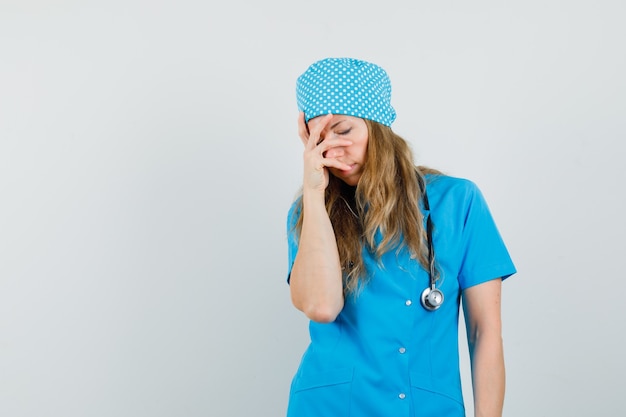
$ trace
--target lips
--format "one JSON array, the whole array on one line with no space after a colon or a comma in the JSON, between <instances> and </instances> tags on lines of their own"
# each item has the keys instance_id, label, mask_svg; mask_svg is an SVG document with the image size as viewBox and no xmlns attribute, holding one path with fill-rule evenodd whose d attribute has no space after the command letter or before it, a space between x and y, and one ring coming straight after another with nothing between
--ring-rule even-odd
<instances>
[{"instance_id":1,"label":"lips","mask_svg":"<svg viewBox=\"0 0 626 417\"><path fill-rule=\"evenodd\" d=\"M342 173L348 173L353 171L357 165L356 163L352 164L346 164L349 165L350 169L348 170L341 170Z\"/></svg>"},{"instance_id":2,"label":"lips","mask_svg":"<svg viewBox=\"0 0 626 417\"><path fill-rule=\"evenodd\" d=\"M338 162L342 162L341 163L349 166L349 169L345 170L346 169L331 168L332 171L336 176L344 178L353 175L359 168L359 164L357 163L346 162L338 160Z\"/></svg>"}]
</instances>

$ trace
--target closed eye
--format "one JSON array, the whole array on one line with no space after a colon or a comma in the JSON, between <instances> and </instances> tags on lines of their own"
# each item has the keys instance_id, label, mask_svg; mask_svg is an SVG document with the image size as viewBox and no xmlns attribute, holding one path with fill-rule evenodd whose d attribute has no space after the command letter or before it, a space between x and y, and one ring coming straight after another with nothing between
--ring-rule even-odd
<instances>
[{"instance_id":1,"label":"closed eye","mask_svg":"<svg viewBox=\"0 0 626 417\"><path fill-rule=\"evenodd\" d=\"M342 135L346 135L350 133L351 132L351 128L348 129L343 131L336 132L338 133L336 134Z\"/></svg>"}]
</instances>

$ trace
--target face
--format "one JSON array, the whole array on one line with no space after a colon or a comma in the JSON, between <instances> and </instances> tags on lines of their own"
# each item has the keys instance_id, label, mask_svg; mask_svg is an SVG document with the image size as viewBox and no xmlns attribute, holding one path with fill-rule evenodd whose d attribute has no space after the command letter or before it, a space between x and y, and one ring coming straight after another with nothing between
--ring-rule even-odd
<instances>
[{"instance_id":1,"label":"face","mask_svg":"<svg viewBox=\"0 0 626 417\"><path fill-rule=\"evenodd\" d=\"M343 115L333 115L322 131L320 139L325 141L335 138L339 138L351 141L353 144L346 146L336 146L329 149L324 153L325 158L333 158L350 166L349 170L341 170L334 168L328 168L333 175L342 180L349 185L356 186L361 176L366 161L368 140L368 131L366 123L363 119L355 117ZM316 123L320 123L322 117L317 117L312 119L308 123L310 128L314 127Z\"/></svg>"}]
</instances>

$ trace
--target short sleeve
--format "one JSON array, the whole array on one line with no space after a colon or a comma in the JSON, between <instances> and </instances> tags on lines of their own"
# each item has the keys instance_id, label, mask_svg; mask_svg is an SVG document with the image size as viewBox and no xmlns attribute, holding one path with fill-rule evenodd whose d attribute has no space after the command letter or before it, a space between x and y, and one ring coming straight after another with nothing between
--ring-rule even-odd
<instances>
[{"instance_id":1,"label":"short sleeve","mask_svg":"<svg viewBox=\"0 0 626 417\"><path fill-rule=\"evenodd\" d=\"M462 243L462 258L459 275L459 282L462 289L467 288L497 278L505 279L514 274L516 269L481 191L476 185L469 181L465 183L468 187L466 195L465 214L461 237Z\"/></svg>"},{"instance_id":2,"label":"short sleeve","mask_svg":"<svg viewBox=\"0 0 626 417\"><path fill-rule=\"evenodd\" d=\"M288 252L287 279L287 283L289 283L291 271L294 263L298 248L298 239L296 227L299 212L298 207L298 200L292 204L289 210L287 218L286 231L287 236Z\"/></svg>"}]
</instances>

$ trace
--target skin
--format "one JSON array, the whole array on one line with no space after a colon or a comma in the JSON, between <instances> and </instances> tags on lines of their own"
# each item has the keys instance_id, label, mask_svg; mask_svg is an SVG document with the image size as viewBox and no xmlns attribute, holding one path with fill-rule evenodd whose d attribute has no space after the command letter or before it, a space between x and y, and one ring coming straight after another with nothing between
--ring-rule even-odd
<instances>
[{"instance_id":1,"label":"skin","mask_svg":"<svg viewBox=\"0 0 626 417\"><path fill-rule=\"evenodd\" d=\"M361 176L366 157L368 137L367 127L362 119L341 115L330 115L320 116L310 120L307 126L304 120L304 114L300 113L298 121L298 133L304 145L303 204L303 221L299 246L290 277L290 290L292 303L311 320L324 323L333 322L342 309L344 302L341 267L334 232L326 210L324 193L331 173L351 185L356 185Z\"/></svg>"},{"instance_id":2,"label":"skin","mask_svg":"<svg viewBox=\"0 0 626 417\"><path fill-rule=\"evenodd\" d=\"M474 417L502 417L505 388L505 369L502 339L501 310L501 279L495 279L463 290L462 298L472 370L472 380L474 403Z\"/></svg>"},{"instance_id":3,"label":"skin","mask_svg":"<svg viewBox=\"0 0 626 417\"><path fill-rule=\"evenodd\" d=\"M333 322L343 308L344 300L341 267L334 232L326 210L324 192L328 184L330 173L350 185L357 185L362 173L367 155L368 131L364 121L358 118L341 115L325 115L309 120L308 127L304 120L304 114L300 113L298 120L298 132L304 146L303 161L303 222L298 251L290 276L290 292L293 305L313 321L324 323ZM463 290L462 301L466 325L472 370L475 417L502 417L505 382L504 360L501 333L501 279L495 279Z\"/></svg>"}]
</instances>

